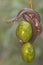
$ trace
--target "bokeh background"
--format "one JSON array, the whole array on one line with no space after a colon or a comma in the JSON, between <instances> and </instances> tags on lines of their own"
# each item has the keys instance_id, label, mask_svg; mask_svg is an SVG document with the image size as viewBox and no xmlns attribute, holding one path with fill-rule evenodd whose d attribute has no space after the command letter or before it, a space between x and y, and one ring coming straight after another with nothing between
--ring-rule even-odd
<instances>
[{"instance_id":1,"label":"bokeh background","mask_svg":"<svg viewBox=\"0 0 43 65\"><path fill-rule=\"evenodd\" d=\"M18 25L21 20L17 21L19 22L11 23L7 24L6 21L7 20L13 17L15 17L20 10L26 7L28 7L28 4L26 4L30 1L28 0L0 0L0 65L43 65L43 0L33 0L33 9L34 9L38 12L39 12L41 18L42 32L40 35L40 37L39 35L33 44L34 48L35 46L35 58L33 62L29 63L24 62L21 57L20 50L20 46L18 38L16 36L16 29Z\"/></svg>"}]
</instances>

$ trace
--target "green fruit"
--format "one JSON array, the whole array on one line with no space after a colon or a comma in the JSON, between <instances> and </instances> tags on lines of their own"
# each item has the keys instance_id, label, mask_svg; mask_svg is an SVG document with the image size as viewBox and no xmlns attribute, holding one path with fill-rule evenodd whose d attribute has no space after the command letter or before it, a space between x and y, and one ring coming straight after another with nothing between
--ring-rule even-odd
<instances>
[{"instance_id":1,"label":"green fruit","mask_svg":"<svg viewBox=\"0 0 43 65\"><path fill-rule=\"evenodd\" d=\"M26 21L22 21L17 28L16 33L16 34L18 37L20 39L24 42L26 42L31 38L32 34L32 27L30 23Z\"/></svg>"},{"instance_id":2,"label":"green fruit","mask_svg":"<svg viewBox=\"0 0 43 65\"><path fill-rule=\"evenodd\" d=\"M21 48L21 55L24 61L28 62L32 62L33 58L34 60L35 55L35 51L33 46L31 45L33 44L27 43L25 45L24 43L22 47Z\"/></svg>"}]
</instances>

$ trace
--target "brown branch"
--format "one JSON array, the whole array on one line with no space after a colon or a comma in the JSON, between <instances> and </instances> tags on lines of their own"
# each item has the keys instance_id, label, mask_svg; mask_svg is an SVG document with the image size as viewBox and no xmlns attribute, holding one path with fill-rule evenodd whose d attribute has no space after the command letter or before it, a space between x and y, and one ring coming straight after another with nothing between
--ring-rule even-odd
<instances>
[{"instance_id":1,"label":"brown branch","mask_svg":"<svg viewBox=\"0 0 43 65\"><path fill-rule=\"evenodd\" d=\"M42 30L40 22L40 15L38 14L39 13L30 8L25 8L21 10L16 17L13 18L8 20L8 22L12 22L16 21L20 18L23 17L23 19L30 23L32 27L32 31L33 31L31 39L28 41L31 43L33 43L36 38L41 32ZM31 16L32 16L32 17L31 18ZM22 41L22 43L23 43L23 42Z\"/></svg>"}]
</instances>

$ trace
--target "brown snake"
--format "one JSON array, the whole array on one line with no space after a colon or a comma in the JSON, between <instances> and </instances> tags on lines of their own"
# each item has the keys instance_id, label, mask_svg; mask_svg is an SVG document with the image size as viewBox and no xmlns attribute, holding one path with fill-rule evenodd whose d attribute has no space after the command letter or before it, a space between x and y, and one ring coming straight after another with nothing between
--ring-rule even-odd
<instances>
[{"instance_id":1,"label":"brown snake","mask_svg":"<svg viewBox=\"0 0 43 65\"><path fill-rule=\"evenodd\" d=\"M32 27L32 33L33 31L31 39L28 41L31 43L33 43L36 38L42 31L41 25L40 22L40 15L38 14L39 13L34 10L30 8L25 8L21 10L16 17L13 18L8 20L7 22L9 23L10 22L14 22L18 20L19 18L23 17L23 19L30 23ZM22 42L23 44L23 41Z\"/></svg>"}]
</instances>

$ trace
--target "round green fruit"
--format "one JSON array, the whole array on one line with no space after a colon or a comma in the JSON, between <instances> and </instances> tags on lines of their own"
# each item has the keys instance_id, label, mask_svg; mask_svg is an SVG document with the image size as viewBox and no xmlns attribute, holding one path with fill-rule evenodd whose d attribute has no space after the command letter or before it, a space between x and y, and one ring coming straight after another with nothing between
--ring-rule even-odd
<instances>
[{"instance_id":1,"label":"round green fruit","mask_svg":"<svg viewBox=\"0 0 43 65\"><path fill-rule=\"evenodd\" d=\"M32 62L33 58L34 60L35 54L35 50L33 46L31 45L33 44L27 43L23 44L23 46L21 48L21 55L24 61L28 62Z\"/></svg>"},{"instance_id":2,"label":"round green fruit","mask_svg":"<svg viewBox=\"0 0 43 65\"><path fill-rule=\"evenodd\" d=\"M31 38L32 34L32 27L30 23L26 21L22 21L18 26L16 30L16 34L18 38L24 42L26 42Z\"/></svg>"}]
</instances>

